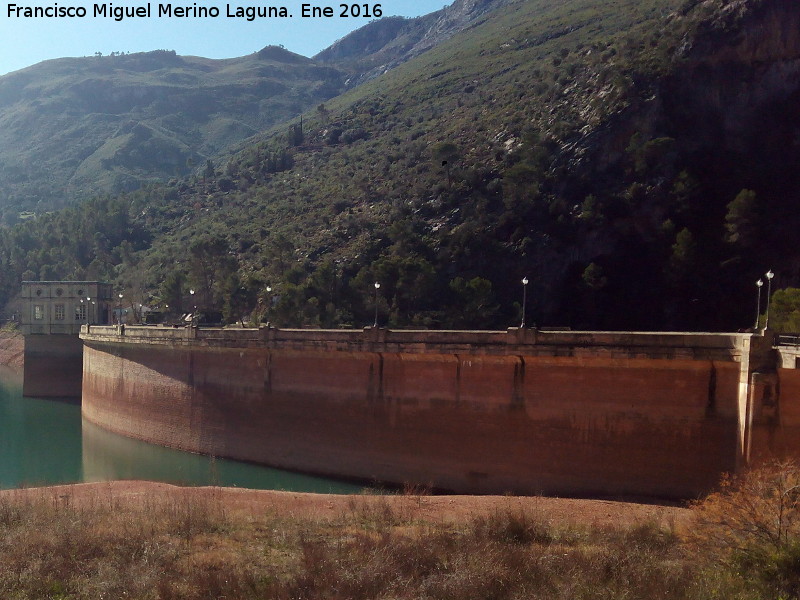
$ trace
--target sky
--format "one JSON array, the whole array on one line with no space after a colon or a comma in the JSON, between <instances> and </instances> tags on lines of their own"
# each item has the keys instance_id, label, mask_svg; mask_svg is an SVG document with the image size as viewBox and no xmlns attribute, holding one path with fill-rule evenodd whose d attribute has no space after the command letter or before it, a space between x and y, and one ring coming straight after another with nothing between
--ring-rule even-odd
<instances>
[{"instance_id":1,"label":"sky","mask_svg":"<svg viewBox=\"0 0 800 600\"><path fill-rule=\"evenodd\" d=\"M375 8L379 6L383 16L398 15L412 17L430 13L450 4L452 0L386 0L364 3L347 2L344 6L357 8L361 14L355 17L355 10L348 10L349 16L342 16L341 0L321 0L314 2L287 0L186 0L182 2L134 0L104 3L100 0L17 0L3 3L0 15L0 75L53 58L90 56L99 52L106 55L112 52L140 52L160 49L174 50L180 55L192 55L213 58L229 58L247 55L269 45L283 45L289 50L305 56L312 56L348 33L366 24L376 16ZM242 9L256 7L285 7L291 17L240 18L226 16ZM125 17L119 21L110 16L112 9L145 7L150 6L150 17ZM333 16L302 16L303 4L310 13L314 7L330 7ZM195 16L194 8L209 10L213 7L219 10L219 17ZM37 8L50 10L55 16L26 16L26 9L32 11ZM73 13L85 9L85 16L59 16L57 11L65 9ZM158 15L159 7L171 5L172 16ZM175 16L176 7L189 8L188 16ZM95 6L106 7L107 16L95 15Z\"/></svg>"}]
</instances>

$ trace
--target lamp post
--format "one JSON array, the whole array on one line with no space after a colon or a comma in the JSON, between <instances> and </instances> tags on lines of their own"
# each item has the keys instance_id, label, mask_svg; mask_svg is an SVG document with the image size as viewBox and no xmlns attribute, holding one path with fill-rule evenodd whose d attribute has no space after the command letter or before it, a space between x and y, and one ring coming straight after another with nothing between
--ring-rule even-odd
<instances>
[{"instance_id":1,"label":"lamp post","mask_svg":"<svg viewBox=\"0 0 800 600\"><path fill-rule=\"evenodd\" d=\"M757 330L759 321L760 313L760 306L761 290L763 286L763 280L759 279L756 283L758 289L757 298L757 306L755 324L754 329Z\"/></svg>"},{"instance_id":2,"label":"lamp post","mask_svg":"<svg viewBox=\"0 0 800 600\"><path fill-rule=\"evenodd\" d=\"M121 306L123 297L123 293L119 293L118 296L119 300L118 305L118 315L117 313L118 320L118 324L122 324L122 311Z\"/></svg>"},{"instance_id":3,"label":"lamp post","mask_svg":"<svg viewBox=\"0 0 800 600\"><path fill-rule=\"evenodd\" d=\"M525 326L526 307L527 295L527 286L529 282L528 278L524 277L521 281L523 285L523 293L522 314L522 318L520 328L524 328Z\"/></svg>"},{"instance_id":4,"label":"lamp post","mask_svg":"<svg viewBox=\"0 0 800 600\"><path fill-rule=\"evenodd\" d=\"M266 288L267 295L266 310L265 315L267 318L267 322L269 325L269 314L272 302L272 298L271 293L273 288L272 287L268 285Z\"/></svg>"},{"instance_id":5,"label":"lamp post","mask_svg":"<svg viewBox=\"0 0 800 600\"><path fill-rule=\"evenodd\" d=\"M767 305L765 319L765 325L764 329L767 330L769 321L769 313L771 294L771 281L774 276L774 274L770 269L765 275L767 279L767 284L768 288L767 295Z\"/></svg>"},{"instance_id":6,"label":"lamp post","mask_svg":"<svg viewBox=\"0 0 800 600\"><path fill-rule=\"evenodd\" d=\"M190 289L189 292L190 292L191 300L193 307L193 309L191 323L193 326L195 323L197 308L196 304L194 302L195 289Z\"/></svg>"},{"instance_id":7,"label":"lamp post","mask_svg":"<svg viewBox=\"0 0 800 600\"><path fill-rule=\"evenodd\" d=\"M378 291L381 286L380 282L374 282L375 294L375 318L373 327L376 328L378 327Z\"/></svg>"},{"instance_id":8,"label":"lamp post","mask_svg":"<svg viewBox=\"0 0 800 600\"><path fill-rule=\"evenodd\" d=\"M87 299L87 324L91 325L91 320L92 322L91 315L91 297L87 295L86 301Z\"/></svg>"}]
</instances>

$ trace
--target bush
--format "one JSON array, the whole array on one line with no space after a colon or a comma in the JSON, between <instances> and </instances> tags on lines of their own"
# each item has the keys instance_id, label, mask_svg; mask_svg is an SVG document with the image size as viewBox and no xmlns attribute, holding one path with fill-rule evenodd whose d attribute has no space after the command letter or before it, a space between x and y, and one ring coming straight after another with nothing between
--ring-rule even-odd
<instances>
[{"instance_id":1,"label":"bush","mask_svg":"<svg viewBox=\"0 0 800 600\"><path fill-rule=\"evenodd\" d=\"M775 462L745 473L738 477L725 479L718 491L695 505L696 523L689 540L698 554L717 563L736 575L743 576L769 597L800 598L800 468L795 462Z\"/></svg>"}]
</instances>

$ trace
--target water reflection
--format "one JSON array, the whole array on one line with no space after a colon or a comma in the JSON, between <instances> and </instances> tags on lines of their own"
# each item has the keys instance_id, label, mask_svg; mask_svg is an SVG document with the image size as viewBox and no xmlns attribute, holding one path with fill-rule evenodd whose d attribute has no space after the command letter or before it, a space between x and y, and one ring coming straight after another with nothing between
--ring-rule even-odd
<instances>
[{"instance_id":1,"label":"water reflection","mask_svg":"<svg viewBox=\"0 0 800 600\"><path fill-rule=\"evenodd\" d=\"M0 488L127 479L153 480L186 485L218 485L265 489L335 493L355 493L361 490L360 486L227 460L211 458L156 446L110 433L82 419L79 404L54 400L22 397L22 379L8 370L0 369Z\"/></svg>"},{"instance_id":2,"label":"water reflection","mask_svg":"<svg viewBox=\"0 0 800 600\"><path fill-rule=\"evenodd\" d=\"M235 461L211 458L158 446L114 434L83 420L83 476L85 481L105 481L119 479L143 479L172 482L184 485L218 485L265 489L334 493L357 493L361 487L316 477L282 471Z\"/></svg>"},{"instance_id":3,"label":"water reflection","mask_svg":"<svg viewBox=\"0 0 800 600\"><path fill-rule=\"evenodd\" d=\"M74 404L49 400L22 397L22 379L8 371L0 371L0 487L5 488L32 485L67 483L82 481L81 450L81 424L80 407Z\"/></svg>"}]
</instances>

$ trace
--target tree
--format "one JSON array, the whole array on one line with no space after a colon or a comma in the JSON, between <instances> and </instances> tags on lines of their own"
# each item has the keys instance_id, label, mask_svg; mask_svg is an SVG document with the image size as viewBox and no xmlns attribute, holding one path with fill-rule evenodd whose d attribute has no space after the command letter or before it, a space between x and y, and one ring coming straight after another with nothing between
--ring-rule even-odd
<instances>
[{"instance_id":1,"label":"tree","mask_svg":"<svg viewBox=\"0 0 800 600\"><path fill-rule=\"evenodd\" d=\"M387 302L390 314L389 325L410 324L429 325L424 322L431 312L439 309L441 301L436 289L437 281L436 272L433 266L427 259L417 255L401 256L386 253L369 267L364 267L350 283L351 291L354 297L361 296L364 306L364 315L372 314L374 307L373 282L380 282L382 286L378 298L379 303Z\"/></svg>"},{"instance_id":2,"label":"tree","mask_svg":"<svg viewBox=\"0 0 800 600\"><path fill-rule=\"evenodd\" d=\"M586 288L593 291L600 291L607 285L608 281L607 277L603 273L603 268L593 262L587 266L582 275L582 281Z\"/></svg>"},{"instance_id":3,"label":"tree","mask_svg":"<svg viewBox=\"0 0 800 600\"><path fill-rule=\"evenodd\" d=\"M434 145L432 149L433 156L436 160L441 161L441 165L445 169L448 181L448 186L452 185L451 174L451 165L459 157L459 149L454 143L448 142L441 142Z\"/></svg>"},{"instance_id":4,"label":"tree","mask_svg":"<svg viewBox=\"0 0 800 600\"><path fill-rule=\"evenodd\" d=\"M291 127L289 131L289 145L294 147L299 146L304 142L304 133L302 123L300 124L296 124Z\"/></svg>"},{"instance_id":5,"label":"tree","mask_svg":"<svg viewBox=\"0 0 800 600\"><path fill-rule=\"evenodd\" d=\"M199 291L199 302L204 304L206 308L223 306L225 301L225 290L222 285L231 274L237 270L238 266L236 259L229 252L228 242L220 236L207 236L196 240L189 246L189 273L191 282Z\"/></svg>"},{"instance_id":6,"label":"tree","mask_svg":"<svg viewBox=\"0 0 800 600\"><path fill-rule=\"evenodd\" d=\"M446 161L451 162L456 160L459 155L459 150L455 143L449 142L440 142L433 145L432 149L432 153L435 159L441 161Z\"/></svg>"},{"instance_id":7,"label":"tree","mask_svg":"<svg viewBox=\"0 0 800 600\"><path fill-rule=\"evenodd\" d=\"M666 281L671 289L671 298L666 307L664 326L673 329L691 329L697 326L698 319L700 318L702 290L703 283L699 275L701 267L698 262L701 258L694 235L685 227L679 231L672 246L672 252L667 262L665 275Z\"/></svg>"},{"instance_id":8,"label":"tree","mask_svg":"<svg viewBox=\"0 0 800 600\"><path fill-rule=\"evenodd\" d=\"M605 222L605 218L603 212L603 207L595 196L591 194L586 196L581 206L581 211L579 214L579 219L591 227L601 227Z\"/></svg>"},{"instance_id":9,"label":"tree","mask_svg":"<svg viewBox=\"0 0 800 600\"><path fill-rule=\"evenodd\" d=\"M304 290L300 286L290 283L283 283L280 289L280 293L271 296L271 302L268 308L269 312L267 316L271 322L283 327L288 326L297 326L303 324L303 320L307 315L308 311L304 310L306 302Z\"/></svg>"},{"instance_id":10,"label":"tree","mask_svg":"<svg viewBox=\"0 0 800 600\"><path fill-rule=\"evenodd\" d=\"M244 316L251 311L253 306L256 302L257 291L259 283L253 280L247 281L242 280L238 272L231 271L220 284L220 294L222 298L222 310L223 318L225 323L234 323L238 321L244 327Z\"/></svg>"},{"instance_id":11,"label":"tree","mask_svg":"<svg viewBox=\"0 0 800 600\"><path fill-rule=\"evenodd\" d=\"M752 247L757 240L760 220L756 192L752 190L742 189L733 201L727 205L727 213L725 218L726 242L745 248Z\"/></svg>"},{"instance_id":12,"label":"tree","mask_svg":"<svg viewBox=\"0 0 800 600\"><path fill-rule=\"evenodd\" d=\"M203 175L205 179L212 179L215 177L216 173L214 165L212 159L207 159L206 166L204 170Z\"/></svg>"},{"instance_id":13,"label":"tree","mask_svg":"<svg viewBox=\"0 0 800 600\"><path fill-rule=\"evenodd\" d=\"M162 302L170 307L170 311L179 314L183 313L183 298L185 291L185 277L183 272L175 270L169 273L160 285L159 295Z\"/></svg>"},{"instance_id":14,"label":"tree","mask_svg":"<svg viewBox=\"0 0 800 600\"><path fill-rule=\"evenodd\" d=\"M324 103L320 103L316 109L321 121L323 126L327 126L328 120L329 120L330 112L327 108Z\"/></svg>"},{"instance_id":15,"label":"tree","mask_svg":"<svg viewBox=\"0 0 800 600\"><path fill-rule=\"evenodd\" d=\"M677 234L675 243L672 246L672 254L669 260L668 269L668 274L673 283L677 285L688 282L693 272L696 263L697 247L694 237L688 229L684 228Z\"/></svg>"},{"instance_id":16,"label":"tree","mask_svg":"<svg viewBox=\"0 0 800 600\"><path fill-rule=\"evenodd\" d=\"M781 290L777 290L773 295L770 304L770 328L780 332L789 332L793 333L800 332L800 288L786 288Z\"/></svg>"},{"instance_id":17,"label":"tree","mask_svg":"<svg viewBox=\"0 0 800 600\"><path fill-rule=\"evenodd\" d=\"M456 277L449 284L450 290L455 294L455 306L451 313L451 325L457 327L464 327L482 329L488 329L495 321L499 307L495 300L491 281L480 277L474 277L468 281L460 277Z\"/></svg>"},{"instance_id":18,"label":"tree","mask_svg":"<svg viewBox=\"0 0 800 600\"><path fill-rule=\"evenodd\" d=\"M537 197L539 193L537 182L540 173L536 168L528 163L520 162L507 169L503 173L503 181L505 185L507 194L516 200L525 197Z\"/></svg>"}]
</instances>

